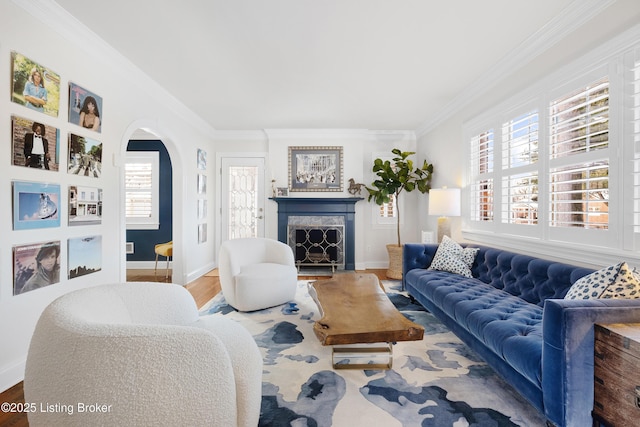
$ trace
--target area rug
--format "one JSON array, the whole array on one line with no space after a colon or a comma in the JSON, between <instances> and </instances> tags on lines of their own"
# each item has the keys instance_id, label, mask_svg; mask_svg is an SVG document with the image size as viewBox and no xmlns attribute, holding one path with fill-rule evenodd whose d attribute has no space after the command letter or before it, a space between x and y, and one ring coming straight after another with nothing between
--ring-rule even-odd
<instances>
[{"instance_id":1,"label":"area rug","mask_svg":"<svg viewBox=\"0 0 640 427\"><path fill-rule=\"evenodd\" d=\"M382 281L389 298L407 318L426 327L423 341L399 342L393 346L393 368L389 370L333 370L331 362L331 347L321 346L312 329L313 323L320 318L317 306L308 294L307 281L299 281L295 300L297 311L286 305L250 313L240 313L227 304L221 293L201 309L201 315L224 315L241 323L254 337L264 357L263 392L260 420L260 426L350 426L432 426L436 427L497 426L545 426L544 420L535 409L494 373L483 361L440 322L418 304L412 304L406 294L400 290L400 281Z\"/></svg>"}]
</instances>

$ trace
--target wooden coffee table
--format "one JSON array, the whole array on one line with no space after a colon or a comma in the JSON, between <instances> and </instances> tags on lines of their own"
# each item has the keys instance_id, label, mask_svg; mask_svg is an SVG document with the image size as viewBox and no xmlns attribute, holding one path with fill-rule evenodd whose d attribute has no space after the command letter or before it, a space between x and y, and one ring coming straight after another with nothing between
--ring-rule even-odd
<instances>
[{"instance_id":1,"label":"wooden coffee table","mask_svg":"<svg viewBox=\"0 0 640 427\"><path fill-rule=\"evenodd\" d=\"M320 309L321 319L314 323L314 332L323 345L333 345L332 360L335 369L390 369L392 365L392 345L399 341L407 341L422 340L425 328L409 320L398 311L387 296L382 285L375 274L362 274L349 272L336 274L331 279L312 282L308 286L310 294Z\"/></svg>"}]
</instances>

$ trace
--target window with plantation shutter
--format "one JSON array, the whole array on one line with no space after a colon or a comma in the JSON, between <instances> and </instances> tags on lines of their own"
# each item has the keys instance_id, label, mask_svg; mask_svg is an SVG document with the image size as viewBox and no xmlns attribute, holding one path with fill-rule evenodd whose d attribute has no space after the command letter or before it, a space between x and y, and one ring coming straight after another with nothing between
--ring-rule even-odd
<instances>
[{"instance_id":1,"label":"window with plantation shutter","mask_svg":"<svg viewBox=\"0 0 640 427\"><path fill-rule=\"evenodd\" d=\"M502 167L503 171L502 186L502 212L501 219L503 223L533 225L538 224L538 159L539 155L538 136L539 117L537 109L518 116L502 125Z\"/></svg>"},{"instance_id":2,"label":"window with plantation shutter","mask_svg":"<svg viewBox=\"0 0 640 427\"><path fill-rule=\"evenodd\" d=\"M625 74L627 78L629 89L627 93L626 99L628 107L625 111L625 137L632 146L633 163L632 208L633 216L632 221L632 225L634 233L640 234L640 47L626 55L625 62Z\"/></svg>"},{"instance_id":3,"label":"window with plantation shutter","mask_svg":"<svg viewBox=\"0 0 640 427\"><path fill-rule=\"evenodd\" d=\"M464 189L468 195L469 207L463 206L462 238L482 244L495 245L525 250L531 253L546 253L551 257L600 265L610 265L623 259L640 266L640 25L630 30L547 75L494 106L483 105L477 116L469 119L463 126L463 142L468 163Z\"/></svg>"},{"instance_id":4,"label":"window with plantation shutter","mask_svg":"<svg viewBox=\"0 0 640 427\"><path fill-rule=\"evenodd\" d=\"M397 210L396 207L396 199L395 194L389 194L390 201L387 203L385 203L379 207L379 214L381 218L395 218Z\"/></svg>"},{"instance_id":5,"label":"window with plantation shutter","mask_svg":"<svg viewBox=\"0 0 640 427\"><path fill-rule=\"evenodd\" d=\"M489 222L493 221L494 215L494 175L494 133L492 128L471 138L470 143L471 181L470 190L470 215L472 221L478 221Z\"/></svg>"},{"instance_id":6,"label":"window with plantation shutter","mask_svg":"<svg viewBox=\"0 0 640 427\"><path fill-rule=\"evenodd\" d=\"M127 226L128 229L157 229L159 225L158 214L159 180L159 152L150 151L148 152L127 152L127 157L125 165L125 211Z\"/></svg>"},{"instance_id":7,"label":"window with plantation shutter","mask_svg":"<svg viewBox=\"0 0 640 427\"><path fill-rule=\"evenodd\" d=\"M550 160L549 185L549 224L553 227L573 227L589 229L608 229L609 223L609 83L608 78L603 78L585 87L552 101L549 108L549 156Z\"/></svg>"}]
</instances>

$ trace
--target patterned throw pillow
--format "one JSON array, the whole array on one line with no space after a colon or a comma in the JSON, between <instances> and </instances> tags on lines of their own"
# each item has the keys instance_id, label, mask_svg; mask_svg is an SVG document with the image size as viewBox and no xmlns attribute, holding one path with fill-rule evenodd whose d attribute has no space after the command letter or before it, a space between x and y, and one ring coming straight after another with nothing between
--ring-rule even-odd
<instances>
[{"instance_id":1,"label":"patterned throw pillow","mask_svg":"<svg viewBox=\"0 0 640 427\"><path fill-rule=\"evenodd\" d=\"M443 236L443 239L438 248L429 269L449 272L472 278L471 267L479 250L478 248L464 248L447 236Z\"/></svg>"},{"instance_id":2,"label":"patterned throw pillow","mask_svg":"<svg viewBox=\"0 0 640 427\"><path fill-rule=\"evenodd\" d=\"M622 262L615 265L604 268L581 278L574 283L566 294L565 299L635 299L640 298L640 283L626 262Z\"/></svg>"}]
</instances>

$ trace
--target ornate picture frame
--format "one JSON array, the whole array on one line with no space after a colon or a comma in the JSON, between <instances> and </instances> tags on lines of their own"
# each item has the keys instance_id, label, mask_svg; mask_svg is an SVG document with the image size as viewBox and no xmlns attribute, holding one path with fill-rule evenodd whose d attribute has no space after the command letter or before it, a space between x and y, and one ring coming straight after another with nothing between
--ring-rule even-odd
<instances>
[{"instance_id":1,"label":"ornate picture frame","mask_svg":"<svg viewBox=\"0 0 640 427\"><path fill-rule=\"evenodd\" d=\"M339 192L343 191L343 147L339 146L311 146L307 147L295 146L289 148L288 154L289 178L289 186L291 192Z\"/></svg>"}]
</instances>

